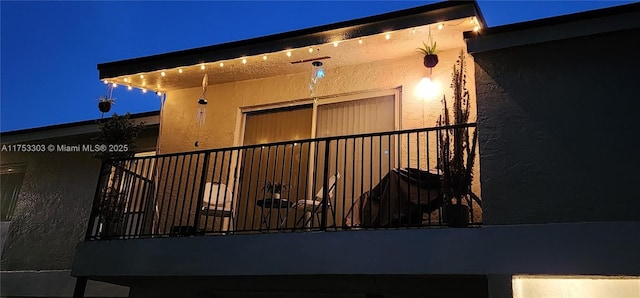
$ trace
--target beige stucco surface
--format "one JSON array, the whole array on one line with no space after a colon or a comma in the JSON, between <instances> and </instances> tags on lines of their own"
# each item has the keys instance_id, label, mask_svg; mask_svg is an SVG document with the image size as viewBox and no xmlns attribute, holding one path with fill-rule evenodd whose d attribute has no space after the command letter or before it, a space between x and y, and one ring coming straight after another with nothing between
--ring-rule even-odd
<instances>
[{"instance_id":1,"label":"beige stucco surface","mask_svg":"<svg viewBox=\"0 0 640 298\"><path fill-rule=\"evenodd\" d=\"M207 109L207 119L205 125L199 129L196 119L197 101L202 92L201 88L186 89L167 93L167 98L162 115L160 147L161 154L201 149L230 147L234 145L234 135L239 117L239 109L286 102L308 100L310 96L308 88L311 66L308 73L300 73L263 79L249 80L208 86L206 95L209 102ZM332 68L330 59L325 61L326 78L322 79L318 88L318 97L331 96L377 90L390 90L401 86L401 128L406 129L435 126L437 118L441 111L440 97L425 100L416 96L415 89L421 78L430 74L422 64L422 56L416 53L402 59L394 60L374 61L370 63L337 68ZM439 81L444 92L450 97L451 70L461 49L453 49L439 53L440 62L433 70L433 79ZM473 76L473 63L469 58L467 84L472 95L475 94ZM193 143L200 139L200 146L196 149Z\"/></svg>"},{"instance_id":2,"label":"beige stucco surface","mask_svg":"<svg viewBox=\"0 0 640 298\"><path fill-rule=\"evenodd\" d=\"M224 148L242 144L242 110L273 107L283 103L297 104L310 101L309 83L311 64L308 72L208 86L206 94L209 103L207 107L205 126L199 127L196 120L197 102L202 93L201 87L168 92L161 118L161 133L159 141L159 153L171 153L216 148ZM386 90L390 91L399 90L399 129L410 129L436 126L437 119L442 112L442 96L445 95L451 106L452 92L450 86L453 67L461 50L460 48L439 52L439 63L431 72L431 79L439 84L440 92L431 98L422 98L416 94L416 88L421 79L429 75L429 70L423 66L423 56L417 53L411 53L404 58L392 60L373 61L369 63L335 68L331 68L331 59L324 60L325 78L321 80L318 89L319 102L335 100L335 96L360 94L364 97L373 91ZM467 54L467 87L472 97L470 122L475 122L475 90L473 58ZM430 137L429 168L436 168L435 133ZM413 138L408 145L411 149L410 166L416 167L416 143ZM475 193L480 195L479 172L478 160L474 172L475 179L473 187ZM407 152L407 142L400 145L402 151ZM427 168L425 160L420 160L420 167ZM425 156L423 147L421 156ZM194 146L197 139L199 146Z\"/></svg>"}]
</instances>

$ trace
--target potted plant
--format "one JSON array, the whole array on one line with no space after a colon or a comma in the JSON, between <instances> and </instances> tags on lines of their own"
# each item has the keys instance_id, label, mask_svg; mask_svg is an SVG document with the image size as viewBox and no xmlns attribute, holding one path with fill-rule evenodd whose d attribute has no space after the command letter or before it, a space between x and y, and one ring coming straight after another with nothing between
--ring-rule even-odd
<instances>
[{"instance_id":1,"label":"potted plant","mask_svg":"<svg viewBox=\"0 0 640 298\"><path fill-rule=\"evenodd\" d=\"M439 60L437 55L436 52L437 43L435 41L431 41L431 37L429 37L430 42L428 44L424 42L423 43L423 47L417 48L416 50L424 55L424 59L423 62L424 66L428 68L432 68L436 66Z\"/></svg>"},{"instance_id":2,"label":"potted plant","mask_svg":"<svg viewBox=\"0 0 640 298\"><path fill-rule=\"evenodd\" d=\"M443 214L445 223L454 226L467 225L469 221L469 207L474 200L481 205L480 198L471 191L471 186L473 179L473 170L476 151L477 137L477 129L470 136L468 127L459 127L455 126L468 123L470 111L470 95L466 87L466 64L464 54L462 50L453 68L451 87L453 91L452 111L449 110L445 96L443 96L443 112L438 121L437 126L454 126L454 128L448 128L439 131L440 148L438 154L438 166L441 173L441 187L444 198Z\"/></svg>"},{"instance_id":3,"label":"potted plant","mask_svg":"<svg viewBox=\"0 0 640 298\"><path fill-rule=\"evenodd\" d=\"M136 147L136 140L145 125L143 122L137 123L132 120L129 113L123 116L119 116L114 113L112 117L100 124L100 134L94 139L101 148L106 150L100 150L93 156L101 160L106 163L100 176L103 187L100 188L100 201L94 207L99 215L99 221L102 226L101 232L103 237L108 238L114 236L118 236L122 233L126 217L126 209L128 194L123 191L123 185L125 170L124 164L113 159L129 158L134 156ZM108 150L110 146L117 145L118 148L127 148L127 150Z\"/></svg>"},{"instance_id":4,"label":"potted plant","mask_svg":"<svg viewBox=\"0 0 640 298\"><path fill-rule=\"evenodd\" d=\"M281 198L281 194L282 192L287 190L288 186L285 184L280 182L276 182L266 181L264 186L263 188L266 192L271 194L273 199L279 199Z\"/></svg>"},{"instance_id":5,"label":"potted plant","mask_svg":"<svg viewBox=\"0 0 640 298\"><path fill-rule=\"evenodd\" d=\"M101 113L102 111L103 115L104 113L108 113L110 111L111 107L115 102L116 101L112 98L104 97L99 97L98 107Z\"/></svg>"}]
</instances>

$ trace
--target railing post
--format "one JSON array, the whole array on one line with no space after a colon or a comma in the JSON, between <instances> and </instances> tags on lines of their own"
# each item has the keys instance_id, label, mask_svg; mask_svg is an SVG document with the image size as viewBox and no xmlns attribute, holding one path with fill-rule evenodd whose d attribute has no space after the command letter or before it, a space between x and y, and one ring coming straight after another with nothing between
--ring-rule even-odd
<instances>
[{"instance_id":1,"label":"railing post","mask_svg":"<svg viewBox=\"0 0 640 298\"><path fill-rule=\"evenodd\" d=\"M329 198L328 180L329 170L329 140L325 140L325 152L324 156L323 175L323 198L321 203L322 213L320 229L322 231L326 231L327 221L327 212L328 210L327 205Z\"/></svg>"},{"instance_id":2,"label":"railing post","mask_svg":"<svg viewBox=\"0 0 640 298\"><path fill-rule=\"evenodd\" d=\"M198 234L199 223L202 206L203 196L204 198L204 192L206 181L206 176L207 176L209 160L210 156L210 152L206 152L203 164L202 176L201 177L198 195L196 205L196 211L194 221L194 232Z\"/></svg>"},{"instance_id":3,"label":"railing post","mask_svg":"<svg viewBox=\"0 0 640 298\"><path fill-rule=\"evenodd\" d=\"M95 217L98 216L98 207L101 199L102 199L101 195L101 191L105 175L107 174L106 167L108 160L104 160L101 164L99 175L94 196L88 221L87 228L85 235L85 241L89 240L93 231L95 221Z\"/></svg>"}]
</instances>

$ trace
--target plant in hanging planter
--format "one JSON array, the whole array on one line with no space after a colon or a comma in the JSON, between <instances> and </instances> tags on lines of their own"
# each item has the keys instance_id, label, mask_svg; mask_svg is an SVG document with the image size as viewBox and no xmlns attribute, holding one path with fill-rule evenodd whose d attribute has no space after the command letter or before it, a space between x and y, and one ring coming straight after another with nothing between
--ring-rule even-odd
<instances>
[{"instance_id":1,"label":"plant in hanging planter","mask_svg":"<svg viewBox=\"0 0 640 298\"><path fill-rule=\"evenodd\" d=\"M109 97L104 96L98 98L98 107L100 112L104 113L108 113L111 109L112 105L115 104L115 100L113 98L109 98Z\"/></svg>"},{"instance_id":2,"label":"plant in hanging planter","mask_svg":"<svg viewBox=\"0 0 640 298\"><path fill-rule=\"evenodd\" d=\"M111 84L107 84L107 88L105 93L104 96L98 98L98 108L104 117L104 113L108 113L115 102L115 101L112 95L113 93L113 85Z\"/></svg>"},{"instance_id":3,"label":"plant in hanging planter","mask_svg":"<svg viewBox=\"0 0 640 298\"><path fill-rule=\"evenodd\" d=\"M288 189L288 185L280 182L277 182L265 181L265 185L263 186L263 190L270 194L271 194L274 199L279 199L281 195L282 192L287 190Z\"/></svg>"},{"instance_id":4,"label":"plant in hanging planter","mask_svg":"<svg viewBox=\"0 0 640 298\"><path fill-rule=\"evenodd\" d=\"M471 191L471 187L473 179L473 170L475 158L477 141L477 130L473 128L473 134L469 134L470 127L459 126L468 123L470 111L470 94L466 87L466 65L464 53L461 51L453 70L451 87L453 91L452 111L449 110L445 96L443 96L443 113L436 124L440 127L445 126L455 126L441 130L438 135L440 143L438 155L438 166L441 173L441 189L445 200L443 210L445 222L451 225L468 225L470 216L469 207L474 201L481 206L481 199Z\"/></svg>"},{"instance_id":5,"label":"plant in hanging planter","mask_svg":"<svg viewBox=\"0 0 640 298\"><path fill-rule=\"evenodd\" d=\"M430 41L429 45L428 43L423 42L423 47L420 47L416 49L416 50L424 55L424 59L423 63L425 67L430 68L432 68L436 66L438 62L438 57L436 53L437 43L434 41Z\"/></svg>"}]
</instances>

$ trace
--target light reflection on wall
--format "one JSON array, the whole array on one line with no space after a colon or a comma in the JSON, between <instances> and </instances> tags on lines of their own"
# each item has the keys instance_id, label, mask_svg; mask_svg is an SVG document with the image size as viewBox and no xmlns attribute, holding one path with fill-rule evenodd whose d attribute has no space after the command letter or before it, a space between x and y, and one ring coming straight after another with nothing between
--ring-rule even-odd
<instances>
[{"instance_id":1,"label":"light reflection on wall","mask_svg":"<svg viewBox=\"0 0 640 298\"><path fill-rule=\"evenodd\" d=\"M521 275L512 277L513 295L514 298L596 298L614 297L619 298L636 298L640 297L640 276L555 276L533 275Z\"/></svg>"}]
</instances>

